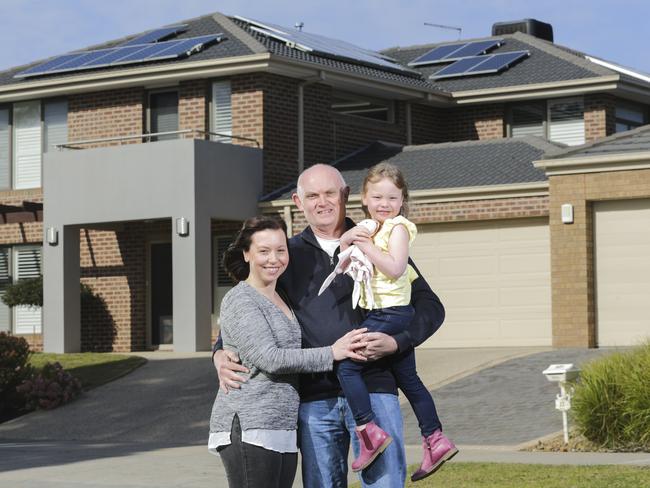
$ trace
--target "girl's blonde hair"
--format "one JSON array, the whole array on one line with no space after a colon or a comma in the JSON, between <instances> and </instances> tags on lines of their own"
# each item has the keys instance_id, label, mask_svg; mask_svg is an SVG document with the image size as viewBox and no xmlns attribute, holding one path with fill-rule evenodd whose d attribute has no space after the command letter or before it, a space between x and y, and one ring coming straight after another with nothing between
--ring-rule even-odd
<instances>
[{"instance_id":1,"label":"girl's blonde hair","mask_svg":"<svg viewBox=\"0 0 650 488\"><path fill-rule=\"evenodd\" d=\"M395 165L384 162L371 167L363 181L361 193L365 196L367 193L367 187L369 183L375 183L387 177L396 187L402 191L403 201L400 214L408 218L408 201L409 197L408 188L404 177L401 171ZM367 207L363 204L362 208L367 217L370 217Z\"/></svg>"}]
</instances>

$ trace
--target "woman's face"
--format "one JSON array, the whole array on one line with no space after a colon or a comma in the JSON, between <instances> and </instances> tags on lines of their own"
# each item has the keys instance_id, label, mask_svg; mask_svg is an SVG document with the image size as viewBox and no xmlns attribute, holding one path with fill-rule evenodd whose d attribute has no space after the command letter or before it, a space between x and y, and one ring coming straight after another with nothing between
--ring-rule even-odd
<instances>
[{"instance_id":1,"label":"woman's face","mask_svg":"<svg viewBox=\"0 0 650 488\"><path fill-rule=\"evenodd\" d=\"M283 230L277 229L269 229L256 232L252 237L250 249L244 252L244 260L249 263L250 271L248 280L251 284L265 286L275 282L278 278L285 270L289 261L286 236Z\"/></svg>"}]
</instances>

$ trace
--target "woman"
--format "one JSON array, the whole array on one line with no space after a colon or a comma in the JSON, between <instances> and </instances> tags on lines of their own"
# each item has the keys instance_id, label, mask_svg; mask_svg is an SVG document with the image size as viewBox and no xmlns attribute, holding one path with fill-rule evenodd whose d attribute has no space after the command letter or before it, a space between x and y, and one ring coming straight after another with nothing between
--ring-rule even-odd
<instances>
[{"instance_id":1,"label":"woman","mask_svg":"<svg viewBox=\"0 0 650 488\"><path fill-rule=\"evenodd\" d=\"M244 376L248 379L239 389L227 392L219 391L213 407L210 428L209 449L222 457L230 488L256 487L283 488L292 486L297 466L296 430L299 401L297 386L299 372L319 372L332 370L334 362L348 358L365 360L354 351L364 345L360 340L365 329L351 331L330 347L301 349L300 327L291 309L282 299L276 290L277 279L285 271L289 259L285 224L282 220L266 217L255 217L246 221L235 240L224 255L224 267L238 283L223 299L220 312L221 334L224 348L238 353L243 365L251 371Z\"/></svg>"}]
</instances>

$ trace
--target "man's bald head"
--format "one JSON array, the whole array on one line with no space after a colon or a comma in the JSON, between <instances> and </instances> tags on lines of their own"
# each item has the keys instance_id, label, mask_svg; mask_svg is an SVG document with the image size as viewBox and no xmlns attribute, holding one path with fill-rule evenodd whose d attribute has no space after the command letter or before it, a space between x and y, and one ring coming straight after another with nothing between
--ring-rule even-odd
<instances>
[{"instance_id":1,"label":"man's bald head","mask_svg":"<svg viewBox=\"0 0 650 488\"><path fill-rule=\"evenodd\" d=\"M322 180L330 178L335 178L340 184L340 189L345 191L347 185L341 173L335 168L326 164L318 163L306 169L299 175L297 183L297 193L301 201L304 197L305 182L313 180Z\"/></svg>"}]
</instances>

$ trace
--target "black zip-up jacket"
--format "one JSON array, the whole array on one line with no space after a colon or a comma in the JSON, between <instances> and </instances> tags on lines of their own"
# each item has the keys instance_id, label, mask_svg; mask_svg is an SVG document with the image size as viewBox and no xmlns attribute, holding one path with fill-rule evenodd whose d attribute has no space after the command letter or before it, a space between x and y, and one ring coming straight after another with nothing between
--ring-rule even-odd
<instances>
[{"instance_id":1,"label":"black zip-up jacket","mask_svg":"<svg viewBox=\"0 0 650 488\"><path fill-rule=\"evenodd\" d=\"M290 262L287 269L280 278L278 285L287 297L302 328L302 348L330 346L340 337L351 330L359 327L363 320L363 315L359 308L353 310L351 301L353 286L352 279L345 275L338 276L322 295L318 297L318 291L326 277L332 272L338 260L338 251L332 259L320 246L309 226L302 233L289 239ZM409 260L420 276L412 283L412 303L415 309L415 316L407 331L394 336L400 352L416 346L431 336L440 326L444 319L444 307L420 274L413 262ZM300 389L301 401L311 401L343 395L335 373L301 374ZM398 394L388 360L385 358L368 364L363 376L369 392ZM348 218L345 223L349 229L355 224ZM214 350L222 348L220 338L215 345Z\"/></svg>"}]
</instances>

